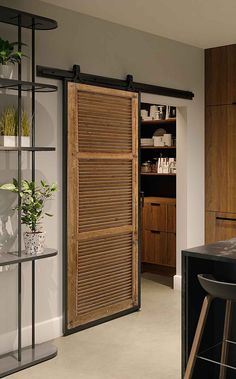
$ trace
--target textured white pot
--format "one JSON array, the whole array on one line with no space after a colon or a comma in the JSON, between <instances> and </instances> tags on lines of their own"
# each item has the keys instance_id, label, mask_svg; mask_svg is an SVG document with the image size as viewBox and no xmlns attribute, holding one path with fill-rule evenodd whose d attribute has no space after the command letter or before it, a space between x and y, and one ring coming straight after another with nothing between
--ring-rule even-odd
<instances>
[{"instance_id":1,"label":"textured white pot","mask_svg":"<svg viewBox=\"0 0 236 379\"><path fill-rule=\"evenodd\" d=\"M0 136L0 146L10 147L14 147L18 146L18 137L16 136ZM30 137L21 137L21 146L24 147L30 147Z\"/></svg>"},{"instance_id":2,"label":"textured white pot","mask_svg":"<svg viewBox=\"0 0 236 379\"><path fill-rule=\"evenodd\" d=\"M0 78L11 79L12 79L13 75L13 65L7 64L6 65L0 64Z\"/></svg>"},{"instance_id":3,"label":"textured white pot","mask_svg":"<svg viewBox=\"0 0 236 379\"><path fill-rule=\"evenodd\" d=\"M29 255L42 254L44 251L44 246L45 242L46 232L26 232L24 233L25 253Z\"/></svg>"}]
</instances>

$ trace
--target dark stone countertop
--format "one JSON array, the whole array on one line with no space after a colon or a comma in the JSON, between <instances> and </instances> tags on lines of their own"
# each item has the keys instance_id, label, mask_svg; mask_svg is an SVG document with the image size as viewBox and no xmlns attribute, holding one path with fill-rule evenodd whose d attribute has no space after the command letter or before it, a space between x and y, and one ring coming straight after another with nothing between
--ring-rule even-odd
<instances>
[{"instance_id":1,"label":"dark stone countertop","mask_svg":"<svg viewBox=\"0 0 236 379\"><path fill-rule=\"evenodd\" d=\"M212 244L200 246L189 249L183 250L182 253L186 256L212 260L226 262L231 262L236 263L236 238L233 238L233 239L222 241L217 242Z\"/></svg>"}]
</instances>

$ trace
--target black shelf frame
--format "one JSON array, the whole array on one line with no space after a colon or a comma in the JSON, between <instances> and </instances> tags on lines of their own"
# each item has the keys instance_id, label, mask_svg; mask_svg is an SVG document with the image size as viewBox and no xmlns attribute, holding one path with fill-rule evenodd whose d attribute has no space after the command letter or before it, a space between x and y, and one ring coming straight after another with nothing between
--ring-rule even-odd
<instances>
[{"instance_id":1,"label":"black shelf frame","mask_svg":"<svg viewBox=\"0 0 236 379\"><path fill-rule=\"evenodd\" d=\"M32 255L26 254L23 250L20 257L17 252L0 253L0 266L4 266L9 265L20 263L33 261L40 260L46 258L52 257L57 255L57 250L48 248L45 248L43 253L42 254Z\"/></svg>"},{"instance_id":2,"label":"black shelf frame","mask_svg":"<svg viewBox=\"0 0 236 379\"><path fill-rule=\"evenodd\" d=\"M0 90L4 89L15 90L21 89L21 91L25 91L28 92L32 91L37 92L53 92L57 91L57 86L49 84L43 83L38 83L34 82L11 79L0 78Z\"/></svg>"},{"instance_id":3,"label":"black shelf frame","mask_svg":"<svg viewBox=\"0 0 236 379\"><path fill-rule=\"evenodd\" d=\"M0 22L17 26L20 26L24 28L38 30L49 30L57 28L57 22L54 20L40 16L32 14L22 11L15 9L2 6L0 6Z\"/></svg>"},{"instance_id":4,"label":"black shelf frame","mask_svg":"<svg viewBox=\"0 0 236 379\"><path fill-rule=\"evenodd\" d=\"M45 152L54 151L57 149L54 147L39 147L35 146L27 147L20 146L22 147L12 147L0 146L0 152L3 151L14 151L19 152L17 151L34 152Z\"/></svg>"},{"instance_id":5,"label":"black shelf frame","mask_svg":"<svg viewBox=\"0 0 236 379\"><path fill-rule=\"evenodd\" d=\"M35 340L35 261L55 256L58 252L54 249L45 249L44 253L39 255L28 255L22 250L21 233L22 235L21 218L21 199L19 195L18 200L18 250L14 253L4 253L0 254L0 266L17 264L18 268L18 282L17 286L18 312L18 324L17 328L18 334L18 347L16 352L12 352L0 357L0 378L55 357L57 353L57 349L50 344L46 344L36 345ZM18 93L18 112L17 116L18 122L18 126L17 147L0 147L0 151L4 151L8 152L13 151L17 152L18 164L18 175L19 191L21 190L22 170L22 154L25 150L31 153L32 174L32 181L35 181L36 157L36 152L41 151L54 151L55 147L37 147L35 142L35 98L36 92L53 92L57 90L56 86L52 85L37 83L35 81L36 66L35 61L35 30L49 30L57 27L57 22L47 18L31 14L14 9L0 6L0 22L17 26L18 34L18 50L21 51L22 43L22 28L26 28L31 29L31 52L32 62L31 66L32 76L32 82L22 81L22 66L20 62L18 65L18 79L0 79L0 89L16 90ZM23 349L22 346L22 264L26 262L31 262L32 268L32 295L31 300L32 304L31 313L32 339L31 346ZM21 138L22 134L21 127L22 96L22 91L31 91L31 114L32 118L31 139L31 147L24 147L21 144Z\"/></svg>"}]
</instances>

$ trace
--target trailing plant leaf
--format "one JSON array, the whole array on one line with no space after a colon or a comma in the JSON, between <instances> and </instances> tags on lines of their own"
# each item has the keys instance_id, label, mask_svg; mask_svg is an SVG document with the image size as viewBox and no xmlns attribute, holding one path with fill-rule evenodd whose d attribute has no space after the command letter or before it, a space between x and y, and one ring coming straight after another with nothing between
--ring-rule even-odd
<instances>
[{"instance_id":1,"label":"trailing plant leaf","mask_svg":"<svg viewBox=\"0 0 236 379\"><path fill-rule=\"evenodd\" d=\"M21 200L20 207L14 209L21 209L22 214L21 218L21 222L29 227L31 231L35 232L39 230L38 229L44 214L51 217L52 215L48 213L43 213L46 201L52 199L53 195L58 189L57 185L56 183L48 184L44 181L41 181L41 186L36 186L35 182L31 182L26 180L22 180L21 184L21 188L19 188L19 182L14 178L12 183L5 184L0 187L0 189L10 191L16 193L20 196Z\"/></svg>"},{"instance_id":2,"label":"trailing plant leaf","mask_svg":"<svg viewBox=\"0 0 236 379\"><path fill-rule=\"evenodd\" d=\"M0 189L5 190L7 190L13 192L17 192L17 190L16 186L12 183L7 183L9 184L5 184L1 186L0 185Z\"/></svg>"}]
</instances>

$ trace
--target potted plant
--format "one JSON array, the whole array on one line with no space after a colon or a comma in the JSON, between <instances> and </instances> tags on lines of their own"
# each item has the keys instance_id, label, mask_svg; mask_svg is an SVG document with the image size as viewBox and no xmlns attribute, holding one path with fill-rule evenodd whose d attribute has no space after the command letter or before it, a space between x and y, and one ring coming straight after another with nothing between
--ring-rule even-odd
<instances>
[{"instance_id":1,"label":"potted plant","mask_svg":"<svg viewBox=\"0 0 236 379\"><path fill-rule=\"evenodd\" d=\"M41 228L41 223L44 215L51 216L51 214L44 212L45 203L49 200L52 199L53 195L57 190L57 183L47 184L43 179L38 187L33 181L22 180L20 189L17 179L13 179L13 183L3 184L5 185L0 186L0 189L10 191L16 193L20 196L21 202L20 206L14 209L21 209L21 223L27 226L29 230L24 233L25 250L26 254L38 254L43 253L46 233Z\"/></svg>"},{"instance_id":2,"label":"potted plant","mask_svg":"<svg viewBox=\"0 0 236 379\"><path fill-rule=\"evenodd\" d=\"M14 47L18 46L18 42L12 42L12 43L7 40L2 40L4 39L0 38L0 78L3 78L12 79L13 73L13 65L21 62L21 59L23 55L21 51L17 51ZM20 45L24 45L23 43Z\"/></svg>"},{"instance_id":3,"label":"potted plant","mask_svg":"<svg viewBox=\"0 0 236 379\"><path fill-rule=\"evenodd\" d=\"M16 147L18 144L18 139L17 135L18 129L18 121L17 110L12 106L4 109L0 116L0 145L7 147ZM30 147L30 122L28 114L26 111L22 110L21 115L21 134L22 132L21 141L21 145L24 147Z\"/></svg>"}]
</instances>

